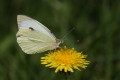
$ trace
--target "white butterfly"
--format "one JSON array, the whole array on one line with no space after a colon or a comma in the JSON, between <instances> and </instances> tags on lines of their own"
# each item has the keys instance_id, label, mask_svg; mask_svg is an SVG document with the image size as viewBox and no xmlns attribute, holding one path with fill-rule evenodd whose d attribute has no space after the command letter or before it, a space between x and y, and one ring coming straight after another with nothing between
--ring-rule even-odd
<instances>
[{"instance_id":1,"label":"white butterfly","mask_svg":"<svg viewBox=\"0 0 120 80\"><path fill-rule=\"evenodd\" d=\"M23 51L28 54L33 54L43 52L48 50L52 50L58 47L60 46L58 45L62 42L60 40L56 39L56 37L51 33L49 29L37 21L31 18L24 15L18 15L17 18L18 25L19 29L16 35L18 44L19 44Z\"/></svg>"}]
</instances>

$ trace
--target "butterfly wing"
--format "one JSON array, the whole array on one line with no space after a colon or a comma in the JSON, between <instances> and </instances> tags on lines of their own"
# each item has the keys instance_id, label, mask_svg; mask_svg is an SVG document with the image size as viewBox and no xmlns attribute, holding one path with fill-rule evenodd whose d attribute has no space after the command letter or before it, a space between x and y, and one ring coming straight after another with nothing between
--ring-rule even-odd
<instances>
[{"instance_id":1,"label":"butterfly wing","mask_svg":"<svg viewBox=\"0 0 120 80\"><path fill-rule=\"evenodd\" d=\"M37 21L33 19L26 16L20 15L19 14L17 18L18 24L19 29L16 35L17 37L17 41L20 46L25 53L30 54L39 53L45 51L54 49L58 47L59 45L60 44L56 43L56 39L54 35L50 32L50 30L43 25Z\"/></svg>"},{"instance_id":2,"label":"butterfly wing","mask_svg":"<svg viewBox=\"0 0 120 80\"><path fill-rule=\"evenodd\" d=\"M18 15L17 17L18 27L21 28L25 28L23 29L27 28L25 29L33 28L33 29L44 33L45 34L49 35L50 37L54 37L55 39L55 37L47 27L46 27L42 24L36 20L31 18L24 15Z\"/></svg>"},{"instance_id":3,"label":"butterfly wing","mask_svg":"<svg viewBox=\"0 0 120 80\"><path fill-rule=\"evenodd\" d=\"M34 40L36 41L32 40L27 39L29 38L24 37L20 36L22 37L18 37L17 40L17 41L24 52L28 54L33 54L43 52L47 50L50 50L55 48L55 46L53 47L49 47L53 44L49 43L46 43L38 41Z\"/></svg>"}]
</instances>

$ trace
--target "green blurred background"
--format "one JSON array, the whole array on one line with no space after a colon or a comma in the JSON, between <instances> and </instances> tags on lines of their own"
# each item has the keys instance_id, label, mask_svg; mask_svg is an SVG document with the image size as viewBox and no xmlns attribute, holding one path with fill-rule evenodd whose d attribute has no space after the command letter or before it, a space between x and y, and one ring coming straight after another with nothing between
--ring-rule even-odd
<instances>
[{"instance_id":1,"label":"green blurred background","mask_svg":"<svg viewBox=\"0 0 120 80\"><path fill-rule=\"evenodd\" d=\"M45 55L48 52L40 53L42 54L28 55L26 54L22 51L21 50L16 41L16 36L15 36L18 29L17 23L16 20L16 16L19 14L23 14L31 17L39 21L49 28L55 35L57 38L62 39L64 35L68 33L71 29L75 28L69 35L65 37L64 44L60 45L62 46L66 45L70 48L74 47L77 51L81 51L86 54L88 55L88 56L87 60L91 61L90 65L88 65L87 69L82 69L82 71L76 71L69 76L70 80L120 80L120 0L0 0L0 80L63 80L63 75L59 73L54 73L54 69L51 69L47 68L40 64L40 57Z\"/></svg>"}]
</instances>

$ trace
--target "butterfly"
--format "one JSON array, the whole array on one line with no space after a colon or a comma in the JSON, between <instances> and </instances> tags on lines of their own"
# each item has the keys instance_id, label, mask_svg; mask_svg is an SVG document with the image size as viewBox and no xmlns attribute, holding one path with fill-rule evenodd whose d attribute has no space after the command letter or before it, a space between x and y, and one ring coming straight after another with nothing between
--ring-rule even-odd
<instances>
[{"instance_id":1,"label":"butterfly","mask_svg":"<svg viewBox=\"0 0 120 80\"><path fill-rule=\"evenodd\" d=\"M51 31L46 27L42 24L36 20L24 15L17 15L17 21L19 30L18 31L16 35L17 39L17 41L19 45L24 52L28 54L32 54L39 53L49 50L51 50L55 49L59 47L59 45L62 41L56 38L52 32L51 34Z\"/></svg>"}]
</instances>

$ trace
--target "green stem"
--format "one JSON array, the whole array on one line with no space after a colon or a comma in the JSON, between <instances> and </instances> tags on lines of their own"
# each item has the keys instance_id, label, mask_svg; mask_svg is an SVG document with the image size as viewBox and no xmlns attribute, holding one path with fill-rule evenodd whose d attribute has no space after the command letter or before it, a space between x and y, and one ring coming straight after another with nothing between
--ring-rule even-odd
<instances>
[{"instance_id":1,"label":"green stem","mask_svg":"<svg viewBox=\"0 0 120 80\"><path fill-rule=\"evenodd\" d=\"M64 72L65 80L69 80L68 77L68 76L67 72Z\"/></svg>"}]
</instances>

